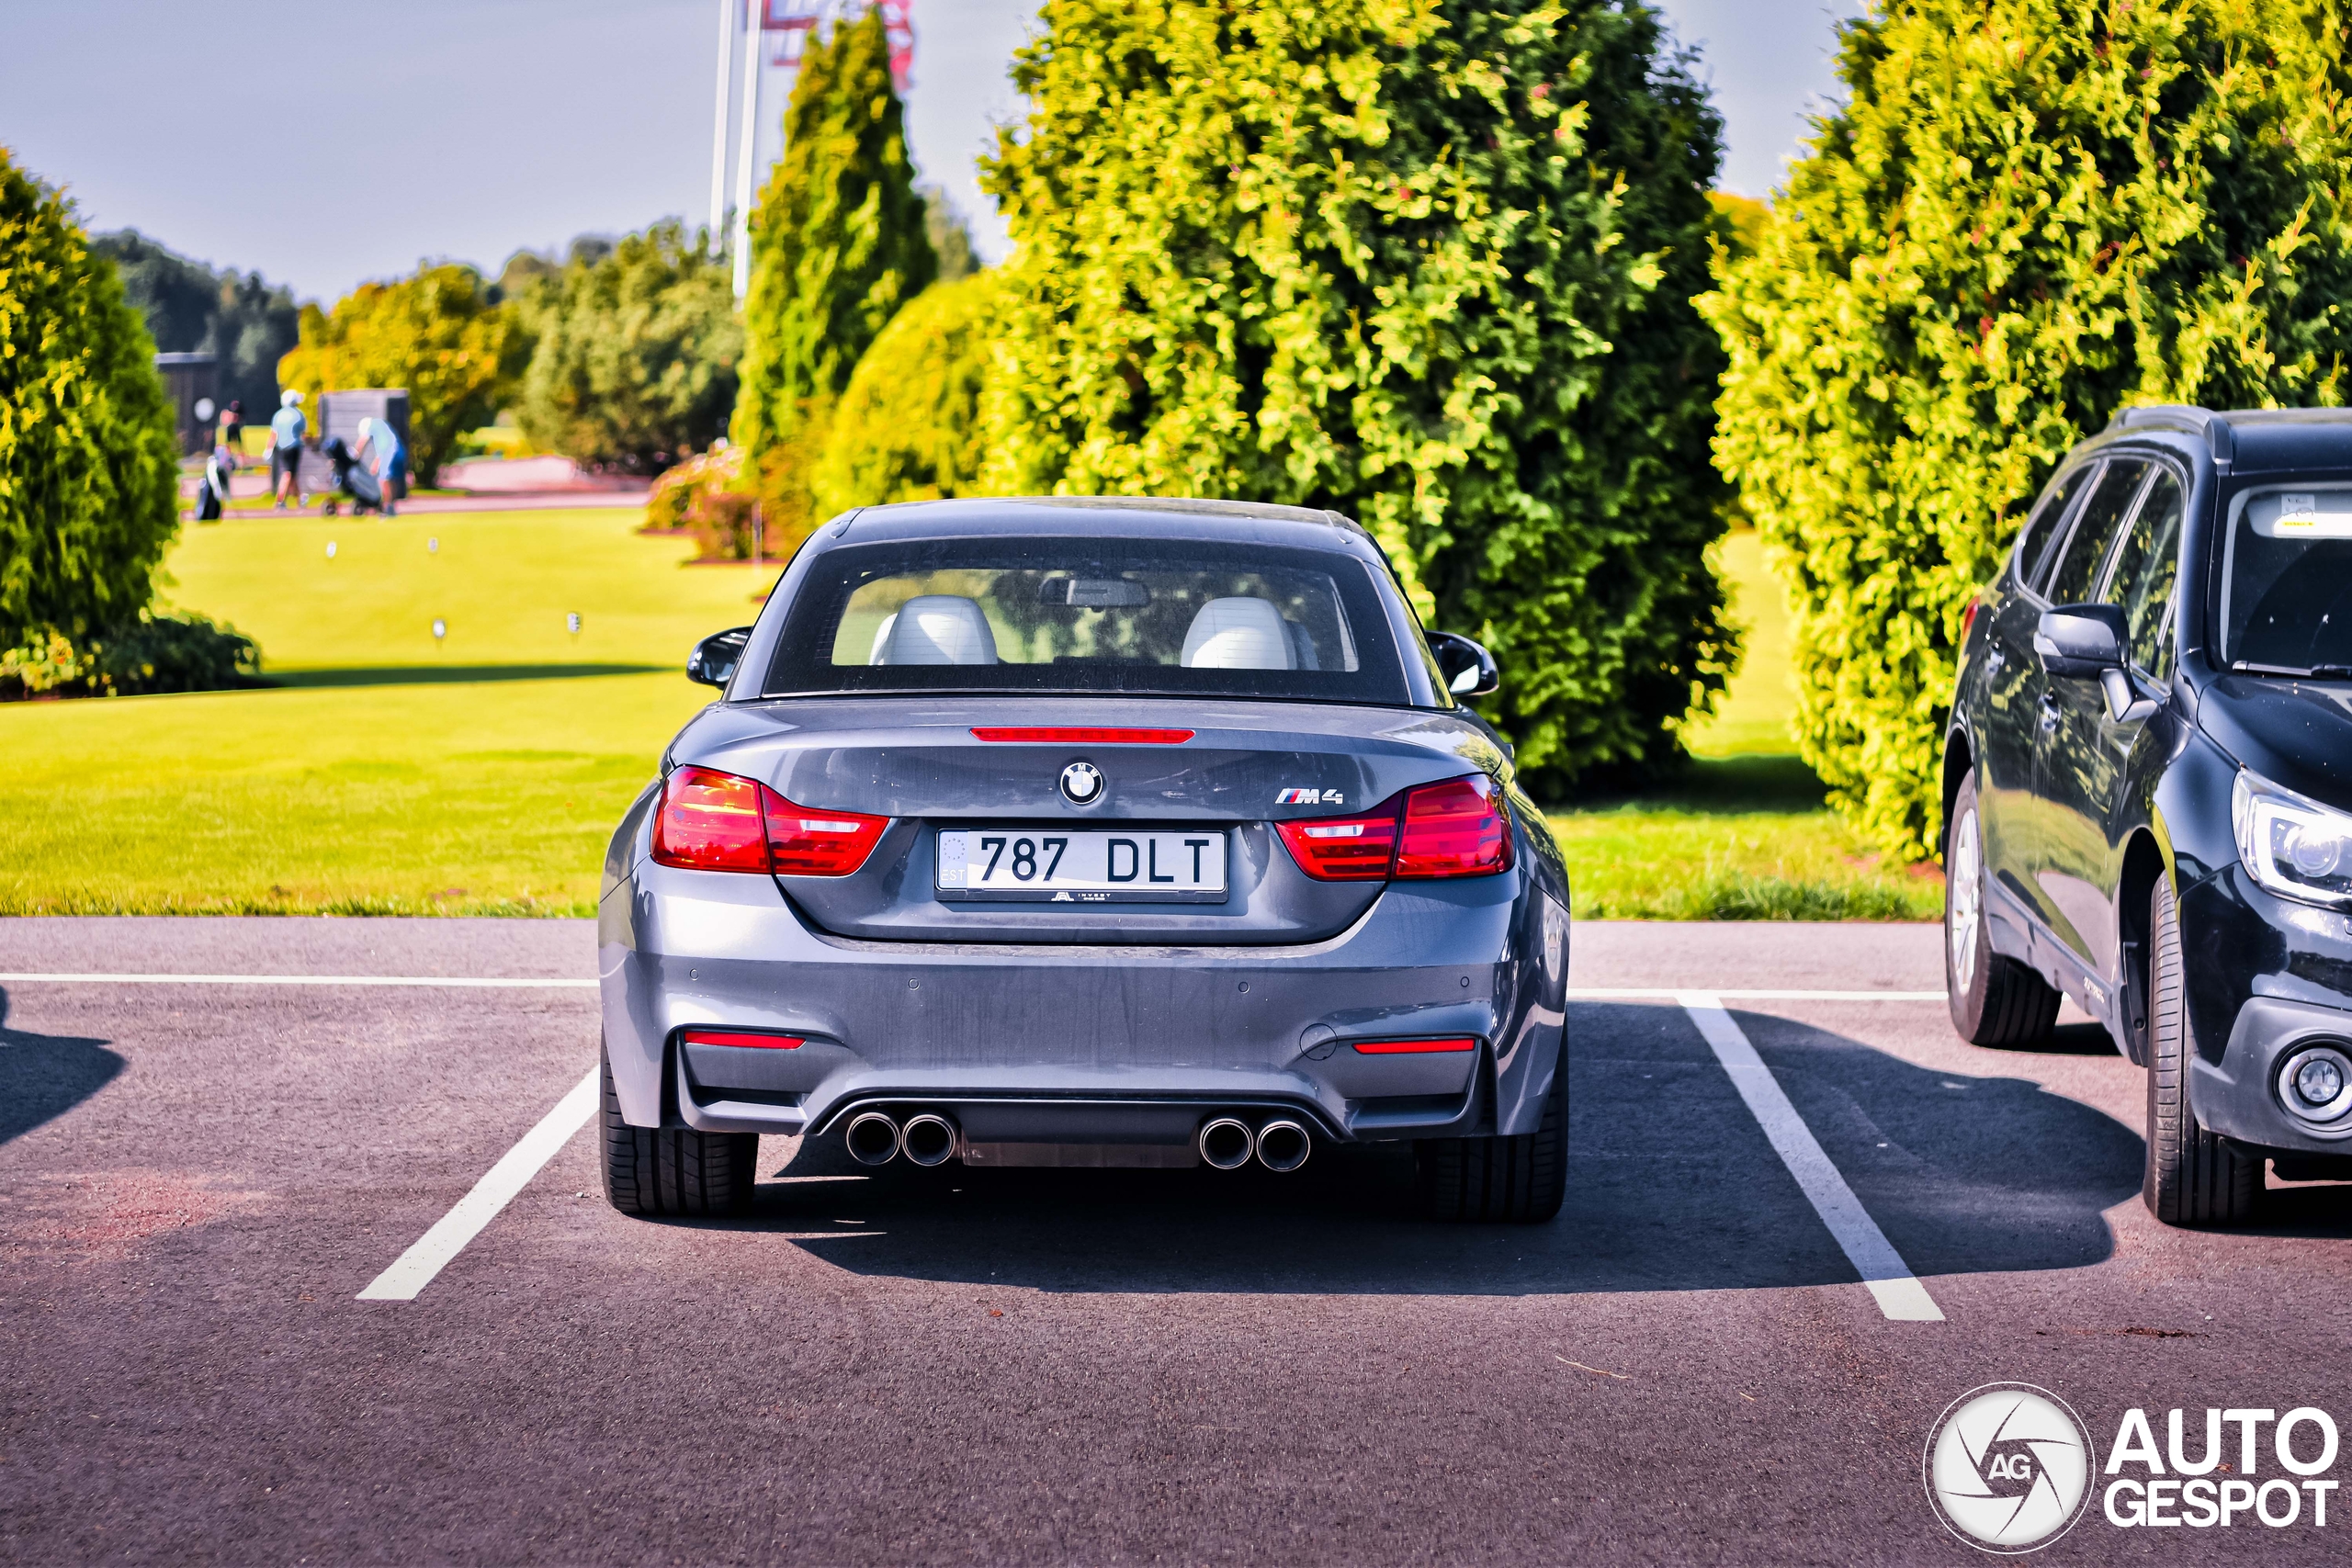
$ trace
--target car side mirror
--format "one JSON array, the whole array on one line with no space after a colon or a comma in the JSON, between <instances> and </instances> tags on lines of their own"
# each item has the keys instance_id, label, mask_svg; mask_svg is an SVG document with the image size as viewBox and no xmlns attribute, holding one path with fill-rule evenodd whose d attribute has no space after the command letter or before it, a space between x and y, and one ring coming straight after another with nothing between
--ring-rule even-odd
<instances>
[{"instance_id":1,"label":"car side mirror","mask_svg":"<svg viewBox=\"0 0 2352 1568\"><path fill-rule=\"evenodd\" d=\"M2125 613L2120 606L2096 604L2057 605L2041 612L2032 643L2047 672L2055 677L2098 679L2106 670L2121 670L2124 664Z\"/></svg>"},{"instance_id":2,"label":"car side mirror","mask_svg":"<svg viewBox=\"0 0 2352 1568\"><path fill-rule=\"evenodd\" d=\"M1479 696L1494 693L1499 686L1499 670L1488 650L1471 638L1446 632L1428 632L1427 642L1436 659L1449 692L1457 696Z\"/></svg>"},{"instance_id":3,"label":"car side mirror","mask_svg":"<svg viewBox=\"0 0 2352 1568\"><path fill-rule=\"evenodd\" d=\"M700 683L723 688L732 677L745 649L752 629L745 626L718 633L700 640L689 655L685 671L689 680Z\"/></svg>"}]
</instances>

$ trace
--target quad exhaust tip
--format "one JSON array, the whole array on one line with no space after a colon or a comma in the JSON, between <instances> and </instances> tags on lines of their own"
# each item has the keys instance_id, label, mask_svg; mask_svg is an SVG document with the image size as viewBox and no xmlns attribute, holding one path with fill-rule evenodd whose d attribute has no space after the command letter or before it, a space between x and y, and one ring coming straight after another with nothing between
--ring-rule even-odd
<instances>
[{"instance_id":1,"label":"quad exhaust tip","mask_svg":"<svg viewBox=\"0 0 2352 1568\"><path fill-rule=\"evenodd\" d=\"M1248 1164L1254 1154L1255 1134L1247 1123L1235 1117L1224 1116L1212 1119L1203 1125L1198 1135L1198 1147L1204 1162L1218 1170L1236 1170Z\"/></svg>"},{"instance_id":2,"label":"quad exhaust tip","mask_svg":"<svg viewBox=\"0 0 2352 1568\"><path fill-rule=\"evenodd\" d=\"M932 1168L942 1165L957 1152L959 1138L956 1126L944 1116L932 1112L923 1112L909 1119L899 1133L900 1147L908 1158L918 1167Z\"/></svg>"},{"instance_id":3,"label":"quad exhaust tip","mask_svg":"<svg viewBox=\"0 0 2352 1568\"><path fill-rule=\"evenodd\" d=\"M883 1111L867 1111L852 1119L843 1135L849 1154L860 1163L871 1167L886 1166L902 1151L903 1135L898 1122Z\"/></svg>"},{"instance_id":4,"label":"quad exhaust tip","mask_svg":"<svg viewBox=\"0 0 2352 1568\"><path fill-rule=\"evenodd\" d=\"M1253 1159L1275 1173L1295 1171L1306 1162L1312 1151L1313 1138L1306 1127L1292 1118L1278 1117L1255 1129L1236 1116L1220 1116L1204 1122L1198 1135L1198 1150L1204 1162L1217 1170L1238 1170Z\"/></svg>"},{"instance_id":5,"label":"quad exhaust tip","mask_svg":"<svg viewBox=\"0 0 2352 1568\"><path fill-rule=\"evenodd\" d=\"M1260 1162L1269 1169L1278 1172L1295 1171L1306 1162L1312 1151L1312 1138L1307 1129L1294 1120L1281 1118L1267 1122L1256 1133L1255 1152Z\"/></svg>"}]
</instances>

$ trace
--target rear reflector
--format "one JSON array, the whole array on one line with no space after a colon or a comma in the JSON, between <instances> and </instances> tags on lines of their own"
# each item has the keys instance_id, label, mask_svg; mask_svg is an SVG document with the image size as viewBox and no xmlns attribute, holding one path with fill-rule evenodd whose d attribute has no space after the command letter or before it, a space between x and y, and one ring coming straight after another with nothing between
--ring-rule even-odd
<instances>
[{"instance_id":1,"label":"rear reflector","mask_svg":"<svg viewBox=\"0 0 2352 1568\"><path fill-rule=\"evenodd\" d=\"M1358 1053L1371 1055L1455 1053L1470 1051L1476 1049L1476 1040L1469 1038L1442 1038L1432 1039L1359 1041L1352 1046Z\"/></svg>"},{"instance_id":2,"label":"rear reflector","mask_svg":"<svg viewBox=\"0 0 2352 1568\"><path fill-rule=\"evenodd\" d=\"M971 733L983 742L1070 744L1133 744L1174 745L1188 742L1196 733L1192 729L1162 728L1059 727L973 727Z\"/></svg>"},{"instance_id":3,"label":"rear reflector","mask_svg":"<svg viewBox=\"0 0 2352 1568\"><path fill-rule=\"evenodd\" d=\"M1391 877L1424 879L1487 875L1508 870L1512 863L1511 836L1494 781L1483 773L1409 790L1364 814L1348 817L1278 822L1277 829L1302 871L1316 880L1373 880Z\"/></svg>"},{"instance_id":4,"label":"rear reflector","mask_svg":"<svg viewBox=\"0 0 2352 1568\"><path fill-rule=\"evenodd\" d=\"M674 770L664 782L662 804L655 824L653 857L658 863L687 869L828 876L847 875L860 868L888 825L890 818L841 811L818 811L795 805L755 781L706 768L686 765Z\"/></svg>"},{"instance_id":5,"label":"rear reflector","mask_svg":"<svg viewBox=\"0 0 2352 1568\"><path fill-rule=\"evenodd\" d=\"M804 1043L804 1037L777 1033L690 1028L682 1031L682 1037L686 1043L742 1048L795 1049Z\"/></svg>"}]
</instances>

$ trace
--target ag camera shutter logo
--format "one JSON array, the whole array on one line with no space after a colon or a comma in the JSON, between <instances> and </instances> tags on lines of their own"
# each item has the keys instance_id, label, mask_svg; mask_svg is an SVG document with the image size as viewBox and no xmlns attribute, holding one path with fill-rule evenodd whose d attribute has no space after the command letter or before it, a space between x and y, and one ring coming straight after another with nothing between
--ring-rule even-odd
<instances>
[{"instance_id":1,"label":"ag camera shutter logo","mask_svg":"<svg viewBox=\"0 0 2352 1568\"><path fill-rule=\"evenodd\" d=\"M1962 1540L1988 1552L2011 1555L2036 1551L2061 1537L2081 1518L2089 1501L2096 1458L2087 1429L2068 1405L2049 1391L2029 1384L2003 1382L1973 1389L1952 1403L1931 1427L1922 1461L1926 1491L1939 1519Z\"/></svg>"}]
</instances>

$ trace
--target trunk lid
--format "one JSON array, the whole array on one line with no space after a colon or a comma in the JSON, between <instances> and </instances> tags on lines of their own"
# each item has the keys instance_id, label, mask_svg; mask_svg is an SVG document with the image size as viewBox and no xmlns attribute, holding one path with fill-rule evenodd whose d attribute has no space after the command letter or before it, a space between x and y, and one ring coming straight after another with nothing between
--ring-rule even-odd
<instances>
[{"instance_id":1,"label":"trunk lid","mask_svg":"<svg viewBox=\"0 0 2352 1568\"><path fill-rule=\"evenodd\" d=\"M887 816L893 820L862 870L846 877L779 876L785 895L814 927L842 938L878 941L1216 945L1311 942L1339 934L1371 908L1385 882L1317 882L1301 873L1272 825L1284 819L1336 817L1374 806L1407 788L1479 771L1507 777L1508 762L1487 732L1464 717L1440 711L1266 701L899 698L784 699L713 705L679 737L671 758L761 780L797 807ZM1113 837L1135 847L1107 852L1119 886L1068 901L1012 901L941 887L942 849L996 860L999 886L1025 899L1037 894L1005 883L1008 855L1025 839L1044 856L1048 838L1074 840L1066 854L1101 853ZM1133 898L1160 869L1181 882L1180 861L1203 854L1204 837L1222 845L1224 888L1210 894ZM1191 732L1177 743L1095 736L989 740L978 732L1141 729ZM1063 789L1064 772L1091 769L1096 793Z\"/></svg>"}]
</instances>

